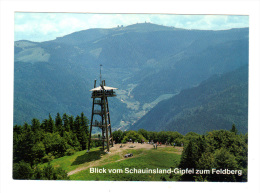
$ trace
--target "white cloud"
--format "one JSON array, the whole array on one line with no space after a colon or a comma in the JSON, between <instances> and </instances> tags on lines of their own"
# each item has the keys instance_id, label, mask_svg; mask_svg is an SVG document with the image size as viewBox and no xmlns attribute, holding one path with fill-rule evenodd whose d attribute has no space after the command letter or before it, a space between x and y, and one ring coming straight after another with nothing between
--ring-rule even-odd
<instances>
[{"instance_id":1,"label":"white cloud","mask_svg":"<svg viewBox=\"0 0 260 193\"><path fill-rule=\"evenodd\" d=\"M77 31L92 28L110 28L115 27L118 25L129 25L137 23L149 22L162 25L173 26L178 28L195 29L213 29L211 30L227 29L239 27L249 27L249 21L248 16L211 15L185 15L163 14L102 14L64 13L15 13L15 40L26 39L33 41L41 41L50 40Z\"/></svg>"},{"instance_id":2,"label":"white cloud","mask_svg":"<svg viewBox=\"0 0 260 193\"><path fill-rule=\"evenodd\" d=\"M59 30L55 24L51 23L41 23L40 25L39 23L38 29L45 35L46 35L51 32L59 32Z\"/></svg>"}]
</instances>

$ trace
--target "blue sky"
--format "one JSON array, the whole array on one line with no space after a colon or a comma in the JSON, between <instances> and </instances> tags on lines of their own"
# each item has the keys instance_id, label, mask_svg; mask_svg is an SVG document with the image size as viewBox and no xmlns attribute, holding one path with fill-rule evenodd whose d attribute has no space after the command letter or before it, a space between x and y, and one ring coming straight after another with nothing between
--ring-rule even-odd
<instances>
[{"instance_id":1,"label":"blue sky","mask_svg":"<svg viewBox=\"0 0 260 193\"><path fill-rule=\"evenodd\" d=\"M162 25L188 29L216 30L220 30L234 28L249 27L249 16L229 15L185 15L163 14L106 14L84 13L36 13L16 12L15 15L14 40L27 40L39 42L51 40L74 32L91 28L110 28L117 27L117 25L129 25L139 23L149 22Z\"/></svg>"}]
</instances>

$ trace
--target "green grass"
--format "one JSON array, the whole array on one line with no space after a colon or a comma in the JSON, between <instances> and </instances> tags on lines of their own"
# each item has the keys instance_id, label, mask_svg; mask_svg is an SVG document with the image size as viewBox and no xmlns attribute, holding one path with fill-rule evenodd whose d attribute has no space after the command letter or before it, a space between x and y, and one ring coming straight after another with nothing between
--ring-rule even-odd
<instances>
[{"instance_id":1,"label":"green grass","mask_svg":"<svg viewBox=\"0 0 260 193\"><path fill-rule=\"evenodd\" d=\"M74 154L70 156L66 156L56 159L55 159L50 163L55 167L60 167L67 172L71 171L81 166L87 165L90 161L99 160L104 153L104 152L99 149L101 148L92 148L88 154L86 150L85 150L77 152ZM47 164L46 162L45 164Z\"/></svg>"},{"instance_id":2,"label":"green grass","mask_svg":"<svg viewBox=\"0 0 260 193\"><path fill-rule=\"evenodd\" d=\"M165 148L158 148L157 150L153 149L149 150L145 149L139 149L137 150L133 149L125 151L124 153L133 153L134 156L131 158L127 158L117 162L109 162L109 160L104 160L103 165L95 168L106 169L107 173L103 174L104 173L90 173L90 169L85 170L70 176L71 180L95 180L108 181L106 180L113 181L161 181L163 178L167 180L174 181L178 180L179 176L174 176L173 175L171 179L169 174L128 174L125 173L125 168L134 169L154 169L158 168L163 169L168 169L172 167L174 168L177 167L180 160L180 155L175 154L173 153L169 153L170 149L167 148L167 153ZM122 169L123 173L114 173L110 174L107 169ZM171 149L173 152L174 150L172 147Z\"/></svg>"},{"instance_id":3,"label":"green grass","mask_svg":"<svg viewBox=\"0 0 260 193\"><path fill-rule=\"evenodd\" d=\"M169 181L176 181L179 179L179 175L159 174L142 174L134 173L136 174L125 173L125 168L134 169L155 169L157 168L162 169L166 169L178 167L180 160L181 156L175 153L177 150L172 147L158 147L158 149L126 149L116 154L107 154L103 152L100 148L94 148L88 153L85 151L87 150L78 152L71 156L65 156L61 158L53 160L51 163L54 167L60 167L68 172L77 169L77 168L88 167L88 168L72 175L70 177L71 180L102 181L162 181L162 179ZM90 168L94 168L105 169L107 173L90 173ZM108 169L121 169L122 173L109 173ZM133 153L133 157L129 158L124 158L125 153ZM98 165L91 166L90 164L98 160Z\"/></svg>"}]
</instances>

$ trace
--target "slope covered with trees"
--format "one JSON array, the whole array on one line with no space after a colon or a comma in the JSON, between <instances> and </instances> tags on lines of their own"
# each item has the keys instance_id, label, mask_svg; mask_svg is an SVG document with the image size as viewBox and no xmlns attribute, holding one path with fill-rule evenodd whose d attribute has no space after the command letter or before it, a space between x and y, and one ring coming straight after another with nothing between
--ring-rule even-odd
<instances>
[{"instance_id":1,"label":"slope covered with trees","mask_svg":"<svg viewBox=\"0 0 260 193\"><path fill-rule=\"evenodd\" d=\"M247 156L248 150L248 138L247 134L243 135L237 135L236 130L234 124L231 131L220 130L216 130L209 132L205 135L193 135L185 145L184 149L179 166L181 168L185 169L187 168L197 170L194 174L185 174L181 177L180 181L202 181L225 182L236 182L247 181L247 174L248 160ZM222 171L224 173L217 173L216 170ZM234 171L231 173L232 169Z\"/></svg>"},{"instance_id":2,"label":"slope covered with trees","mask_svg":"<svg viewBox=\"0 0 260 193\"><path fill-rule=\"evenodd\" d=\"M42 122L35 118L31 120L31 125L26 123L22 126L14 125L13 144L13 157L14 171L13 175L14 179L67 179L67 174L63 171L59 169L55 169L50 166L43 167L38 165L66 155L71 155L77 151L84 150L86 149L87 145L89 131L88 126L88 121L83 113L75 118L66 114L61 117L58 112L54 120L51 116ZM91 144L95 146L95 143Z\"/></svg>"},{"instance_id":3,"label":"slope covered with trees","mask_svg":"<svg viewBox=\"0 0 260 193\"><path fill-rule=\"evenodd\" d=\"M83 112L87 115L91 114L91 100L89 91L93 86L93 81L99 78L99 64L103 64L102 76L106 81L107 85L119 88L117 98L110 101L115 104L110 107L113 114L112 118L113 127L127 129L133 123L145 114L166 95L170 96L180 92L181 90L193 87L216 73L224 73L238 68L243 65L248 63L248 28L215 31L205 30L188 30L146 23L142 23L129 26L106 29L93 29L85 30L64 36L51 41L37 43L28 41L15 41L14 72L14 124L22 124L29 121L36 116L41 122L49 113L54 117L56 112L71 114L75 116Z\"/></svg>"},{"instance_id":4,"label":"slope covered with trees","mask_svg":"<svg viewBox=\"0 0 260 193\"><path fill-rule=\"evenodd\" d=\"M227 73L223 75L216 75L203 82L199 86L189 89L183 90L177 95L167 100L161 102L135 124L131 128L137 130L141 128L152 131L165 130L170 130L177 131L183 134L191 131L202 134L211 130L224 129L228 130L230 126L235 123L239 132L246 133L248 125L248 67L244 66L232 72Z\"/></svg>"}]
</instances>

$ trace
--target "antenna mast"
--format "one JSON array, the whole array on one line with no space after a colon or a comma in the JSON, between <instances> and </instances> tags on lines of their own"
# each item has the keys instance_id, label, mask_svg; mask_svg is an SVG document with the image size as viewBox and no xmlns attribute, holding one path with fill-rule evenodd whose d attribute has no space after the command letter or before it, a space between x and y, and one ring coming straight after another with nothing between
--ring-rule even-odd
<instances>
[{"instance_id":1,"label":"antenna mast","mask_svg":"<svg viewBox=\"0 0 260 193\"><path fill-rule=\"evenodd\" d=\"M100 64L100 86L102 83L102 79L101 70L102 64Z\"/></svg>"}]
</instances>

